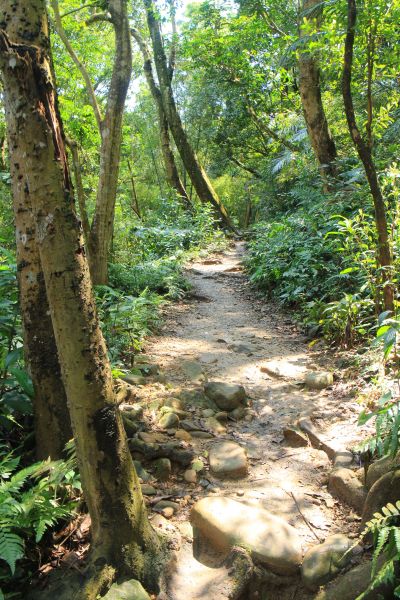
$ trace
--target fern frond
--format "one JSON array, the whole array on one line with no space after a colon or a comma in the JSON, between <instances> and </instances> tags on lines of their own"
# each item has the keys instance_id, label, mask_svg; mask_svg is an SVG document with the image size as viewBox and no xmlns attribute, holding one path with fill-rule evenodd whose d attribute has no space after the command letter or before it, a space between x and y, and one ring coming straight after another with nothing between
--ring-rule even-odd
<instances>
[{"instance_id":1,"label":"fern frond","mask_svg":"<svg viewBox=\"0 0 400 600\"><path fill-rule=\"evenodd\" d=\"M0 532L0 559L4 560L9 566L12 574L14 574L15 570L16 561L24 556L24 543L22 538L8 529L4 527Z\"/></svg>"}]
</instances>

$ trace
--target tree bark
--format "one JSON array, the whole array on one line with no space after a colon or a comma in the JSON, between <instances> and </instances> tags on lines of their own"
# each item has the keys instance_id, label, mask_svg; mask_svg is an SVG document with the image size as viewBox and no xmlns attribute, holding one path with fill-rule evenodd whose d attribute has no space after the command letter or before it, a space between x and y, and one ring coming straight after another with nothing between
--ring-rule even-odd
<instances>
[{"instance_id":1,"label":"tree bark","mask_svg":"<svg viewBox=\"0 0 400 600\"><path fill-rule=\"evenodd\" d=\"M73 205L73 194L67 162L62 127L57 108L56 95L52 77L45 0L25 0L22 11L14 12L15 0L0 0L0 67L3 77L7 127L10 141L10 159L13 166L13 192L19 200L20 171L19 156L24 155L27 194L30 198L35 226L35 240L38 246L63 380L68 400L83 490L92 520L92 540L90 577L79 594L79 600L94 600L117 575L134 577L145 581L154 577L151 558L159 545L148 521L139 483L129 451L120 413L116 404L110 366L104 341L99 326L80 226ZM7 32L18 31L17 41L8 38Z\"/></svg>"},{"instance_id":2,"label":"tree bark","mask_svg":"<svg viewBox=\"0 0 400 600\"><path fill-rule=\"evenodd\" d=\"M304 116L308 133L314 153L320 167L320 172L326 186L329 187L329 178L334 177L336 173L335 161L337 157L336 145L330 132L322 101L320 81L320 68L316 57L309 50L301 53L298 64L299 72L299 88ZM314 21L319 25L321 12L319 0L303 0L302 11L312 11L307 17L308 21ZM300 26L300 37L304 37L304 26Z\"/></svg>"},{"instance_id":3,"label":"tree bark","mask_svg":"<svg viewBox=\"0 0 400 600\"><path fill-rule=\"evenodd\" d=\"M85 241L87 247L90 234L90 225L86 206L86 202L82 179L81 169L81 165L78 148L76 141L70 139L66 139L67 146L69 147L71 153L73 170L74 176L76 193L78 201L80 217Z\"/></svg>"},{"instance_id":4,"label":"tree bark","mask_svg":"<svg viewBox=\"0 0 400 600\"><path fill-rule=\"evenodd\" d=\"M110 15L101 14L97 20L105 20L111 22L114 28L115 38L115 53L111 80L108 92L106 110L103 118L91 82L86 69L77 56L63 29L57 0L51 0L55 18L56 29L72 59L81 73L84 80L89 98L92 105L101 137L100 158L100 168L95 210L88 243L91 276L94 284L106 284L108 280L108 258L113 232L115 205L118 181L123 113L132 70L131 39L127 10L127 0L107 0L106 4Z\"/></svg>"},{"instance_id":5,"label":"tree bark","mask_svg":"<svg viewBox=\"0 0 400 600\"><path fill-rule=\"evenodd\" d=\"M370 144L364 140L357 125L351 89L353 57L357 11L356 0L348 0L347 28L345 42L342 82L342 89L346 118L350 135L364 168L374 205L375 221L377 233L377 249L379 265L382 271L381 278L383 282L383 304L386 311L394 311L394 293L393 286L389 281L392 276L392 256L389 239L387 217L384 199L379 183Z\"/></svg>"},{"instance_id":6,"label":"tree bark","mask_svg":"<svg viewBox=\"0 0 400 600\"><path fill-rule=\"evenodd\" d=\"M37 459L58 459L62 457L65 445L72 437L72 432L65 391L62 380L55 339L47 299L43 275L36 238L36 233L28 184L29 176L23 147L19 143L18 125L12 112L8 112L7 117L11 123L8 128L8 143L11 155L10 168L13 183L13 197L16 231L16 249L19 291L24 343L25 359L31 376L34 389L33 405L36 448ZM15 41L22 44L26 41L18 26L19 20L23 15L23 6L17 5L14 16L7 26L8 33ZM0 21L1 28L10 16L9 3L4 3L3 17ZM31 43L40 43L40 37L33 37Z\"/></svg>"},{"instance_id":7,"label":"tree bark","mask_svg":"<svg viewBox=\"0 0 400 600\"><path fill-rule=\"evenodd\" d=\"M147 22L152 43L154 60L160 89L163 108L177 148L200 201L204 203L211 203L222 223L231 230L235 232L235 228L223 204L214 189L199 161L190 143L178 112L175 101L171 84L171 76L165 53L159 24L153 0L144 0L147 18Z\"/></svg>"},{"instance_id":8,"label":"tree bark","mask_svg":"<svg viewBox=\"0 0 400 600\"><path fill-rule=\"evenodd\" d=\"M136 29L132 28L131 32L141 51L144 62L144 71L147 83L157 108L160 134L161 149L165 168L167 181L170 187L175 190L185 207L191 209L192 206L184 186L179 175L171 145L168 122L163 106L160 90L156 83L153 71L151 56L145 42L140 34Z\"/></svg>"}]
</instances>

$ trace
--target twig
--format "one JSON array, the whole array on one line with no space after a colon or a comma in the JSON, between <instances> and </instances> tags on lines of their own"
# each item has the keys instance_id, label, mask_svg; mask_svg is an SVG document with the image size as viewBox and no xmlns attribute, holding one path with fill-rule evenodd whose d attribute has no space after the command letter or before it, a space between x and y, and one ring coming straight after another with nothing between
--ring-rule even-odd
<instances>
[{"instance_id":1,"label":"twig","mask_svg":"<svg viewBox=\"0 0 400 600\"><path fill-rule=\"evenodd\" d=\"M284 490L287 494L291 496L296 505L298 511L300 515L303 519L305 523L318 541L321 542L321 540L315 531L311 524L302 512L297 500L292 492L288 492Z\"/></svg>"}]
</instances>

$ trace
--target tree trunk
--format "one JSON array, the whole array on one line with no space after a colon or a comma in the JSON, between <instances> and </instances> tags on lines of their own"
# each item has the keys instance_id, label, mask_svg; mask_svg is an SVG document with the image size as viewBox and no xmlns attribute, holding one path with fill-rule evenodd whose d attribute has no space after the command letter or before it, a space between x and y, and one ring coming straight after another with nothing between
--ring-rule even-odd
<instances>
[{"instance_id":1,"label":"tree trunk","mask_svg":"<svg viewBox=\"0 0 400 600\"><path fill-rule=\"evenodd\" d=\"M389 238L385 203L379 183L370 144L364 140L357 126L351 88L353 57L357 11L356 0L348 0L348 14L347 29L345 41L344 59L342 81L342 91L347 122L350 134L365 171L374 205L375 219L378 240L377 247L379 264L382 270L381 279L383 283L384 309L390 311L394 311L394 294L393 285L387 281L392 278L392 257Z\"/></svg>"},{"instance_id":2,"label":"tree trunk","mask_svg":"<svg viewBox=\"0 0 400 600\"><path fill-rule=\"evenodd\" d=\"M118 181L123 113L132 70L131 40L126 0L108 0L107 4L115 32L115 55L111 82L107 100L106 113L101 125L101 138L100 169L95 211L91 231L89 245L90 267L93 284L106 284L108 280L108 254L113 234L115 205Z\"/></svg>"},{"instance_id":3,"label":"tree trunk","mask_svg":"<svg viewBox=\"0 0 400 600\"><path fill-rule=\"evenodd\" d=\"M66 139L66 142L71 152L72 162L75 184L76 193L78 201L80 215L84 237L87 246L90 235L90 225L86 205L86 200L83 186L80 161L78 147L76 141L70 139Z\"/></svg>"},{"instance_id":4,"label":"tree trunk","mask_svg":"<svg viewBox=\"0 0 400 600\"><path fill-rule=\"evenodd\" d=\"M298 67L299 69L299 87L303 111L308 133L314 153L320 167L320 172L326 186L329 187L329 178L336 176L336 169L335 162L337 155L335 143L329 129L322 101L320 82L320 70L317 58L313 55L311 51L305 51L300 55ZM313 11L306 15L308 21L313 21L319 24L320 16L321 12L319 0L303 0L302 11ZM304 36L304 27L300 26L300 37Z\"/></svg>"},{"instance_id":5,"label":"tree trunk","mask_svg":"<svg viewBox=\"0 0 400 600\"><path fill-rule=\"evenodd\" d=\"M106 284L108 280L108 255L113 233L115 205L118 181L123 113L132 70L131 41L129 24L127 12L127 0L107 0L106 5L109 15L99 14L94 16L93 20L103 20L111 22L114 28L115 38L115 52L112 76L107 98L107 104L104 119L102 116L89 75L84 65L78 58L63 29L57 0L51 0L54 13L56 29L72 59L81 73L84 80L89 98L94 111L101 138L100 157L100 167L95 210L88 243L91 276L94 284Z\"/></svg>"},{"instance_id":6,"label":"tree trunk","mask_svg":"<svg viewBox=\"0 0 400 600\"><path fill-rule=\"evenodd\" d=\"M147 83L157 108L160 134L161 149L165 168L167 181L170 187L175 190L185 207L191 209L192 206L184 186L179 175L171 145L168 122L167 118L164 111L160 90L156 83L153 72L151 56L145 42L139 32L135 29L131 29L132 35L139 46L144 60L144 71Z\"/></svg>"},{"instance_id":7,"label":"tree trunk","mask_svg":"<svg viewBox=\"0 0 400 600\"><path fill-rule=\"evenodd\" d=\"M65 392L62 380L55 339L47 299L43 275L36 238L35 224L33 218L31 200L28 184L28 171L23 147L19 145L18 125L12 112L7 112L9 139L8 143L12 157L10 164L11 175L14 182L13 189L13 197L16 231L16 244L18 279L25 357L34 388L34 396L33 400L36 449L37 459L58 459L62 457L65 444L73 437ZM22 44L26 41L19 30L18 21L23 15L23 8L19 4L14 18L7 26L8 32L14 41ZM9 9L3 11L5 20L10 13ZM41 42L31 38L31 42Z\"/></svg>"},{"instance_id":8,"label":"tree trunk","mask_svg":"<svg viewBox=\"0 0 400 600\"><path fill-rule=\"evenodd\" d=\"M79 599L92 600L118 575L138 578L145 581L154 577L154 565L150 559L158 547L155 535L148 522L139 482L133 466L119 410L115 401L111 371L104 341L99 327L80 227L73 205L73 197L60 118L58 114L50 64L48 31L45 0L25 0L22 11L16 12L14 0L0 0L1 27L11 34L17 30L16 41L9 39L4 31L0 31L0 66L3 78L7 126L10 143L10 159L13 166L13 191L17 198L21 169L18 157L25 156L26 190L31 202L35 226L34 236L38 245L63 380L68 400L83 490L92 520L92 563L91 576L79 594Z\"/></svg>"},{"instance_id":9,"label":"tree trunk","mask_svg":"<svg viewBox=\"0 0 400 600\"><path fill-rule=\"evenodd\" d=\"M163 108L177 148L200 201L204 203L211 203L223 224L235 232L235 228L224 206L199 162L197 157L189 141L176 106L171 84L171 77L164 49L158 20L156 16L157 11L152 0L144 0L148 26L152 43L154 58L160 89Z\"/></svg>"}]
</instances>

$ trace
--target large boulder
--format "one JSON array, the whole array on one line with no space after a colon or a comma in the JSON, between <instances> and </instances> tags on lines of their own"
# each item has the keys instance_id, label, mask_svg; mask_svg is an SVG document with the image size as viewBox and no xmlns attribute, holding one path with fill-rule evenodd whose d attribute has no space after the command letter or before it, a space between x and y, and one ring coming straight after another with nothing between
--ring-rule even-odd
<instances>
[{"instance_id":1,"label":"large boulder","mask_svg":"<svg viewBox=\"0 0 400 600\"><path fill-rule=\"evenodd\" d=\"M387 455L382 457L371 464L368 469L366 479L366 488L369 490L374 484L377 480L385 474L394 469L400 464L400 452L394 457Z\"/></svg>"},{"instance_id":2,"label":"large boulder","mask_svg":"<svg viewBox=\"0 0 400 600\"><path fill-rule=\"evenodd\" d=\"M351 540L342 534L335 534L327 538L322 544L314 546L307 551L302 564L302 578L307 588L313 590L326 583L332 579L340 570L350 562L351 558L351 552L346 552L351 548L352 544Z\"/></svg>"},{"instance_id":3,"label":"large boulder","mask_svg":"<svg viewBox=\"0 0 400 600\"><path fill-rule=\"evenodd\" d=\"M151 600L149 596L139 581L133 579L125 582L121 584L114 583L111 587L107 594L103 598L103 600Z\"/></svg>"},{"instance_id":4,"label":"large boulder","mask_svg":"<svg viewBox=\"0 0 400 600\"><path fill-rule=\"evenodd\" d=\"M400 469L388 472L377 480L370 489L366 498L362 514L362 522L365 523L371 519L375 512L381 512L382 507L389 503L395 504L400 498Z\"/></svg>"},{"instance_id":5,"label":"large boulder","mask_svg":"<svg viewBox=\"0 0 400 600\"><path fill-rule=\"evenodd\" d=\"M230 441L223 441L212 446L209 452L210 471L215 477L236 479L246 477L248 470L246 451L237 443Z\"/></svg>"},{"instance_id":6,"label":"large boulder","mask_svg":"<svg viewBox=\"0 0 400 600\"><path fill-rule=\"evenodd\" d=\"M206 396L214 402L221 410L230 411L238 407L242 401L246 400L246 391L242 385L225 383L223 382L210 382L204 385L204 389Z\"/></svg>"},{"instance_id":7,"label":"large boulder","mask_svg":"<svg viewBox=\"0 0 400 600\"><path fill-rule=\"evenodd\" d=\"M361 512L363 508L364 502L366 496L363 484L359 480L355 472L350 469L344 468L334 468L330 475L328 487L330 492L344 502L355 509L356 511Z\"/></svg>"},{"instance_id":8,"label":"large boulder","mask_svg":"<svg viewBox=\"0 0 400 600\"><path fill-rule=\"evenodd\" d=\"M196 536L201 536L217 549L225 551L234 546L240 546L246 548L254 559L266 565L273 571L286 574L295 573L298 569L301 562L302 554L300 538L296 530L282 519L270 513L264 509L248 506L226 497L206 497L197 502L192 508L191 520Z\"/></svg>"}]
</instances>

